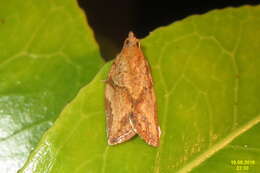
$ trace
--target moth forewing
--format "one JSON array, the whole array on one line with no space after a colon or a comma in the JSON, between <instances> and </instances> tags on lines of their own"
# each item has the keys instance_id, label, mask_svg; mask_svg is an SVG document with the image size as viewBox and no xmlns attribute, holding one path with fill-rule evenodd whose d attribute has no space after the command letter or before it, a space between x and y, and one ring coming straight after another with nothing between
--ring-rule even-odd
<instances>
[{"instance_id":1,"label":"moth forewing","mask_svg":"<svg viewBox=\"0 0 260 173\"><path fill-rule=\"evenodd\" d=\"M135 133L132 128L132 127L129 122L129 111L130 113L132 109L132 105L131 102L127 96L126 98L126 93L124 88L117 88L119 87L113 85L110 81L107 81L106 85L105 96L106 94L105 102L106 106L107 122L108 144L113 145L120 143L121 143L128 140L135 135Z\"/></svg>"},{"instance_id":2,"label":"moth forewing","mask_svg":"<svg viewBox=\"0 0 260 173\"><path fill-rule=\"evenodd\" d=\"M147 87L143 91L139 100L135 103L132 116L130 116L130 119L136 132L142 138L149 144L153 146L159 146L160 130L159 126L158 125L157 113L156 100L154 91L152 83L152 81L147 80ZM148 79L153 80L148 75Z\"/></svg>"}]
</instances>

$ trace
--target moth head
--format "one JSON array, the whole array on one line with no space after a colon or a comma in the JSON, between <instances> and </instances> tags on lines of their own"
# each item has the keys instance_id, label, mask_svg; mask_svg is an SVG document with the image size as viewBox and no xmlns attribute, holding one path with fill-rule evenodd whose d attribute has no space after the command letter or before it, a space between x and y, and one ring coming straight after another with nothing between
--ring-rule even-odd
<instances>
[{"instance_id":1,"label":"moth head","mask_svg":"<svg viewBox=\"0 0 260 173\"><path fill-rule=\"evenodd\" d=\"M124 43L124 47L127 48L133 47L136 48L140 48L140 44L139 40L135 37L133 32L130 31L128 37L125 41Z\"/></svg>"}]
</instances>

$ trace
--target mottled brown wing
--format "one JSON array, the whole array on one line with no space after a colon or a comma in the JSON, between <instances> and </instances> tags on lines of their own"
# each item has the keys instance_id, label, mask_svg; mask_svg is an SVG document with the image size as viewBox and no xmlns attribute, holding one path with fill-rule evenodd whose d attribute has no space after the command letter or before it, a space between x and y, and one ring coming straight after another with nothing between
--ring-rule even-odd
<instances>
[{"instance_id":1,"label":"mottled brown wing","mask_svg":"<svg viewBox=\"0 0 260 173\"><path fill-rule=\"evenodd\" d=\"M106 83L105 96L106 112L107 122L107 126L108 144L110 145L114 145L128 140L134 136L136 134L132 128L131 123L130 125L129 117L132 111L132 104L130 99L127 93L126 89L113 85L113 81L109 81Z\"/></svg>"},{"instance_id":2,"label":"mottled brown wing","mask_svg":"<svg viewBox=\"0 0 260 173\"><path fill-rule=\"evenodd\" d=\"M159 146L160 130L159 126L158 125L157 112L157 108L155 94L153 88L152 78L150 72L148 63L146 65L147 71L146 76L147 74L147 79L146 81L148 82L143 89L141 94L138 100L134 103L133 112L130 117L130 122L132 125L137 134L149 144L153 146Z\"/></svg>"}]
</instances>

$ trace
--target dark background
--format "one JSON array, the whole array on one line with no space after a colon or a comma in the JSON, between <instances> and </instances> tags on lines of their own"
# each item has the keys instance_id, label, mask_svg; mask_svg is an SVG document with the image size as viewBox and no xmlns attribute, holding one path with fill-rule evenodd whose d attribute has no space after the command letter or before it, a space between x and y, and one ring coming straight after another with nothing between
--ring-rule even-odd
<instances>
[{"instance_id":1,"label":"dark background","mask_svg":"<svg viewBox=\"0 0 260 173\"><path fill-rule=\"evenodd\" d=\"M107 60L114 58L121 48L124 40L127 36L129 31L133 31L138 38L142 38L148 35L150 31L154 30L158 27L167 25L191 15L196 14L202 14L214 9L220 9L231 6L235 7L248 4L249 5L253 5L260 4L260 0L209 0L204 2L202 1L173 0L169 1L163 0L155 0L157 1L149 0L78 0L80 7L86 12L89 24L94 31L95 37L100 47L103 58Z\"/></svg>"}]
</instances>

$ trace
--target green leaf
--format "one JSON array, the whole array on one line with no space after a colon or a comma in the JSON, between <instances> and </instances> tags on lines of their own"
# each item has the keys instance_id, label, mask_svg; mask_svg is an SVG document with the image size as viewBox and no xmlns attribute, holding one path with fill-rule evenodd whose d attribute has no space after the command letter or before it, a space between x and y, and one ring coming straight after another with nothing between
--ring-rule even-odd
<instances>
[{"instance_id":1,"label":"green leaf","mask_svg":"<svg viewBox=\"0 0 260 173\"><path fill-rule=\"evenodd\" d=\"M0 101L0 172L16 172L24 163L27 159L31 150L35 147L44 131L49 128L66 104L74 97L81 87L87 84L94 76L103 63L96 43L91 30L86 24L86 20L84 15L74 0L58 0L52 1L30 0L23 1L19 0L0 1L1 8L0 13Z\"/></svg>"},{"instance_id":2,"label":"green leaf","mask_svg":"<svg viewBox=\"0 0 260 173\"><path fill-rule=\"evenodd\" d=\"M259 75L260 61L260 6L254 7L230 8L222 10L217 10L201 16L191 16L186 19L155 31L142 41L143 50L151 65L154 79L157 98L160 124L162 131L160 147L156 148L149 146L138 137L119 145L108 147L105 129L104 94L104 84L110 64L106 65L98 74L95 79L80 91L77 96L63 111L52 128L47 131L23 168L20 173L28 173L33 172L42 173L61 172L65 173L96 172L129 172L133 173L148 172L208 172L217 170L221 172L237 172L235 166L231 164L231 160L253 160L256 164L260 162L260 153L259 135L260 129L259 125L260 119L260 93L256 91L260 86ZM260 172L258 165L250 165L250 171Z\"/></svg>"}]
</instances>

